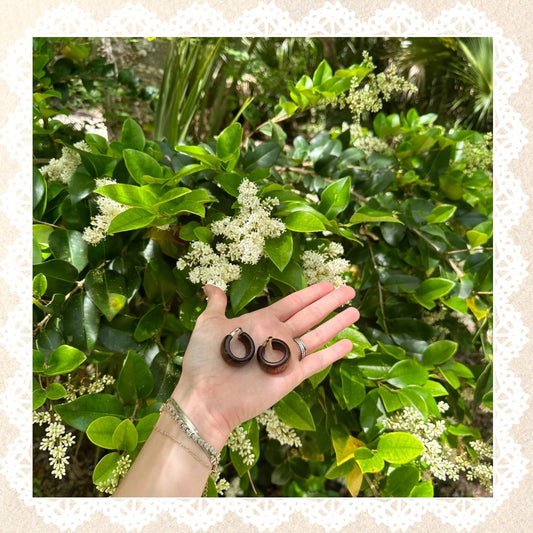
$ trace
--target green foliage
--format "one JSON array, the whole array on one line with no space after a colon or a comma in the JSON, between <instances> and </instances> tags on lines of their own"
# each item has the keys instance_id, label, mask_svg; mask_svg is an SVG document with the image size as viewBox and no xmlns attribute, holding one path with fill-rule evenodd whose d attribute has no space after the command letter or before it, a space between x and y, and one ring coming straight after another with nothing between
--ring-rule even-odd
<instances>
[{"instance_id":1,"label":"green foliage","mask_svg":"<svg viewBox=\"0 0 533 533\"><path fill-rule=\"evenodd\" d=\"M433 497L435 475L424 440L405 430L389 430L387 420L412 408L426 421L439 420L446 427L435 439L439 445L475 456L471 441L491 437L473 426L482 411L492 409L492 182L487 138L473 130L447 129L437 124L437 115L420 115L413 109L401 114L378 114L363 140L339 129L324 129L311 136L297 135L289 145L282 125L295 114L315 106L334 104L335 98L356 85L363 87L370 70L363 64L335 71L324 60L308 75L289 85L271 120L252 133L237 122L199 143L148 141L139 123L125 119L119 139L111 142L94 134L84 137L89 149L72 148L80 159L67 183L52 181L37 167L34 172L34 410L53 412L107 453L95 466L93 480L102 490L111 491L125 460L134 460L157 420L159 407L177 384L184 352L196 319L205 306L199 283L191 281L192 264L176 267L197 242L210 247L218 238L213 223L239 214L239 186L250 182L261 201L271 201L272 215L286 226L280 236L267 238L257 263L239 265L239 277L229 283L230 315L237 315L271 303L314 280L305 253L314 252L327 259L331 244L341 245L349 265L337 274L356 288L361 320L338 337L351 339L355 347L347 357L309 379L272 407L279 420L293 428L301 440L299 448L279 443L254 419L244 424L255 457L251 465L234 449L224 449L224 477L238 476L244 495L315 496L355 495ZM121 206L108 221L101 237L88 244L87 228L95 225L106 201ZM190 88L192 114L203 94L198 86ZM38 98L42 117L46 115L47 96ZM439 401L449 404L445 417Z\"/></svg>"}]
</instances>

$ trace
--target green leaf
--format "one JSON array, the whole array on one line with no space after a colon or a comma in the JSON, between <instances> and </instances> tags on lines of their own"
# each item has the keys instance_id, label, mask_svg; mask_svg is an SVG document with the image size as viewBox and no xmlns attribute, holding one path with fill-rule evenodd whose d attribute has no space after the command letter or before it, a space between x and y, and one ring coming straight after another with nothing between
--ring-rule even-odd
<instances>
[{"instance_id":1,"label":"green leaf","mask_svg":"<svg viewBox=\"0 0 533 533\"><path fill-rule=\"evenodd\" d=\"M426 219L429 224L443 223L451 218L454 214L458 206L447 204L443 204L434 208L431 212Z\"/></svg>"},{"instance_id":2,"label":"green leaf","mask_svg":"<svg viewBox=\"0 0 533 533\"><path fill-rule=\"evenodd\" d=\"M137 430L130 419L123 419L116 428L112 436L112 442L115 448L121 450L126 450L130 452L134 451L138 443L138 435Z\"/></svg>"},{"instance_id":3,"label":"green leaf","mask_svg":"<svg viewBox=\"0 0 533 533\"><path fill-rule=\"evenodd\" d=\"M268 282L269 276L263 262L256 265L243 265L241 268L241 274L240 278L231 284L230 295L231 306L234 313L236 313L243 309L248 303L263 292Z\"/></svg>"},{"instance_id":4,"label":"green leaf","mask_svg":"<svg viewBox=\"0 0 533 533\"><path fill-rule=\"evenodd\" d=\"M241 125L237 122L235 122L223 130L216 140L216 154L218 158L223 161L227 161L238 158L240 154L240 148L242 141L243 130Z\"/></svg>"},{"instance_id":5,"label":"green leaf","mask_svg":"<svg viewBox=\"0 0 533 533\"><path fill-rule=\"evenodd\" d=\"M117 452L112 452L107 454L99 461L94 470L92 475L92 479L94 484L104 483L105 484L114 478L114 470L122 456Z\"/></svg>"},{"instance_id":6,"label":"green leaf","mask_svg":"<svg viewBox=\"0 0 533 533\"><path fill-rule=\"evenodd\" d=\"M88 295L97 308L102 312L109 322L120 312L126 303L127 299L127 287L125 278L117 272L110 270L94 269L88 272L85 281L85 287Z\"/></svg>"},{"instance_id":7,"label":"green leaf","mask_svg":"<svg viewBox=\"0 0 533 533\"><path fill-rule=\"evenodd\" d=\"M246 153L243 157L243 162L244 170L247 172L260 168L270 168L275 164L281 151L281 148L277 142L263 142L252 150Z\"/></svg>"},{"instance_id":8,"label":"green leaf","mask_svg":"<svg viewBox=\"0 0 533 533\"><path fill-rule=\"evenodd\" d=\"M424 385L428 379L429 375L427 370L419 363L414 359L408 359L406 360L399 361L393 365L388 374L386 381L391 384L399 388L405 387L409 385Z\"/></svg>"},{"instance_id":9,"label":"green leaf","mask_svg":"<svg viewBox=\"0 0 533 533\"><path fill-rule=\"evenodd\" d=\"M42 297L45 293L47 289L47 282L46 277L43 273L39 273L33 278L32 287L32 291L35 296Z\"/></svg>"},{"instance_id":10,"label":"green leaf","mask_svg":"<svg viewBox=\"0 0 533 533\"><path fill-rule=\"evenodd\" d=\"M40 386L38 382L35 382L34 387L32 391L32 409L35 410L42 406L46 402L47 396L46 391Z\"/></svg>"},{"instance_id":11,"label":"green leaf","mask_svg":"<svg viewBox=\"0 0 533 533\"><path fill-rule=\"evenodd\" d=\"M415 298L419 303L428 309L432 309L435 305L434 301L444 296L450 292L455 285L454 281L443 278L430 278L423 281L419 286L415 292Z\"/></svg>"},{"instance_id":12,"label":"green leaf","mask_svg":"<svg viewBox=\"0 0 533 533\"><path fill-rule=\"evenodd\" d=\"M158 411L155 413L151 413L145 416L140 419L136 426L138 437L138 442L141 443L146 441L152 432L154 427L158 420L160 415Z\"/></svg>"},{"instance_id":13,"label":"green leaf","mask_svg":"<svg viewBox=\"0 0 533 533\"><path fill-rule=\"evenodd\" d=\"M418 483L420 479L420 473L418 469L411 465L403 465L388 474L384 492L384 496L399 497L408 497L411 491Z\"/></svg>"},{"instance_id":14,"label":"green leaf","mask_svg":"<svg viewBox=\"0 0 533 533\"><path fill-rule=\"evenodd\" d=\"M295 211L286 216L283 221L287 229L297 232L311 232L322 231L326 229L321 219L316 215L308 211Z\"/></svg>"},{"instance_id":15,"label":"green leaf","mask_svg":"<svg viewBox=\"0 0 533 533\"><path fill-rule=\"evenodd\" d=\"M350 201L351 185L351 179L349 176L335 181L326 187L322 193L319 209L328 219L333 219L347 207Z\"/></svg>"},{"instance_id":16,"label":"green leaf","mask_svg":"<svg viewBox=\"0 0 533 533\"><path fill-rule=\"evenodd\" d=\"M55 382L51 382L48 386L46 390L46 397L51 400L58 400L64 397L67 393L65 387L59 383Z\"/></svg>"},{"instance_id":17,"label":"green leaf","mask_svg":"<svg viewBox=\"0 0 533 533\"><path fill-rule=\"evenodd\" d=\"M308 431L315 431L316 427L310 410L303 398L295 391L291 391L291 392L274 405L274 410L281 420L293 428Z\"/></svg>"},{"instance_id":18,"label":"green leaf","mask_svg":"<svg viewBox=\"0 0 533 533\"><path fill-rule=\"evenodd\" d=\"M46 366L44 372L45 375L50 376L65 374L73 371L86 360L85 354L78 349L74 347L66 345L62 345L51 352Z\"/></svg>"},{"instance_id":19,"label":"green leaf","mask_svg":"<svg viewBox=\"0 0 533 533\"><path fill-rule=\"evenodd\" d=\"M442 340L429 345L424 351L422 355L422 364L426 366L435 366L440 365L449 360L454 355L457 350L458 344L452 341Z\"/></svg>"},{"instance_id":20,"label":"green leaf","mask_svg":"<svg viewBox=\"0 0 533 533\"><path fill-rule=\"evenodd\" d=\"M347 361L340 364L340 371L342 386L343 397L346 403L347 409L353 409L360 405L364 399L366 394L366 390L365 385L362 379L351 371L350 367L346 365Z\"/></svg>"},{"instance_id":21,"label":"green leaf","mask_svg":"<svg viewBox=\"0 0 533 533\"><path fill-rule=\"evenodd\" d=\"M63 312L63 334L65 339L68 343L88 351L92 351L97 340L100 327L100 314L97 308L87 294L80 292L75 294L65 302Z\"/></svg>"},{"instance_id":22,"label":"green leaf","mask_svg":"<svg viewBox=\"0 0 533 533\"><path fill-rule=\"evenodd\" d=\"M113 435L116 429L122 422L121 418L114 416L101 416L90 423L86 429L87 436L92 443L100 447L107 449L115 449L119 446L115 446L113 440Z\"/></svg>"},{"instance_id":23,"label":"green leaf","mask_svg":"<svg viewBox=\"0 0 533 533\"><path fill-rule=\"evenodd\" d=\"M153 336L162 328L164 320L165 314L164 306L161 304L157 304L141 317L135 329L134 338L138 343L148 339Z\"/></svg>"},{"instance_id":24,"label":"green leaf","mask_svg":"<svg viewBox=\"0 0 533 533\"><path fill-rule=\"evenodd\" d=\"M141 186L121 183L105 185L96 189L96 192L113 200L124 205L143 208L150 210L154 204L160 201L160 195L154 185L145 185Z\"/></svg>"},{"instance_id":25,"label":"green leaf","mask_svg":"<svg viewBox=\"0 0 533 533\"><path fill-rule=\"evenodd\" d=\"M475 230L470 230L466 233L470 246L473 248L481 246L489 241L490 237L488 234L479 231Z\"/></svg>"},{"instance_id":26,"label":"green leaf","mask_svg":"<svg viewBox=\"0 0 533 533\"><path fill-rule=\"evenodd\" d=\"M80 273L88 263L88 250L87 243L83 238L82 233L72 230L55 229L49 236L49 243L51 251L56 259L65 261L71 263Z\"/></svg>"},{"instance_id":27,"label":"green leaf","mask_svg":"<svg viewBox=\"0 0 533 533\"><path fill-rule=\"evenodd\" d=\"M432 482L428 480L420 483L412 488L411 493L410 491L409 497L423 497L434 498L434 490Z\"/></svg>"},{"instance_id":28,"label":"green leaf","mask_svg":"<svg viewBox=\"0 0 533 533\"><path fill-rule=\"evenodd\" d=\"M192 146L178 145L174 147L177 152L181 152L191 156L203 163L208 167L214 169L220 169L220 159L201 146Z\"/></svg>"},{"instance_id":29,"label":"green leaf","mask_svg":"<svg viewBox=\"0 0 533 533\"><path fill-rule=\"evenodd\" d=\"M355 212L352 216L349 221L349 225L352 225L364 223L376 223L385 222L396 223L403 224L400 220L396 218L390 213L374 209L367 206L363 206Z\"/></svg>"},{"instance_id":30,"label":"green leaf","mask_svg":"<svg viewBox=\"0 0 533 533\"><path fill-rule=\"evenodd\" d=\"M270 238L266 240L264 248L267 255L280 271L283 271L290 261L293 253L293 240L292 235L289 231L285 231L278 238Z\"/></svg>"},{"instance_id":31,"label":"green leaf","mask_svg":"<svg viewBox=\"0 0 533 533\"><path fill-rule=\"evenodd\" d=\"M147 364L141 356L130 350L125 359L116 383L116 389L123 402L127 404L133 404L139 399L144 399L149 396L153 388L153 377Z\"/></svg>"},{"instance_id":32,"label":"green leaf","mask_svg":"<svg viewBox=\"0 0 533 533\"><path fill-rule=\"evenodd\" d=\"M422 444L417 438L410 434L405 432L393 432L391 433L383 434L380 438L378 443L377 450L387 462L395 464L405 464L417 458L422 452L424 448Z\"/></svg>"},{"instance_id":33,"label":"green leaf","mask_svg":"<svg viewBox=\"0 0 533 533\"><path fill-rule=\"evenodd\" d=\"M86 431L90 423L98 418L108 415L122 417L124 416L124 410L122 404L116 396L99 393L97 394L90 394L84 395L70 402L54 406L55 411L59 414L63 421L75 428L82 431Z\"/></svg>"},{"instance_id":34,"label":"green leaf","mask_svg":"<svg viewBox=\"0 0 533 533\"><path fill-rule=\"evenodd\" d=\"M133 207L116 215L111 222L107 231L110 234L148 227L152 224L156 217L154 213L143 208Z\"/></svg>"},{"instance_id":35,"label":"green leaf","mask_svg":"<svg viewBox=\"0 0 533 533\"><path fill-rule=\"evenodd\" d=\"M124 147L124 148L137 150L142 151L145 145L145 136L142 127L136 122L132 118L128 118L124 121L120 137L120 142Z\"/></svg>"},{"instance_id":36,"label":"green leaf","mask_svg":"<svg viewBox=\"0 0 533 533\"><path fill-rule=\"evenodd\" d=\"M382 457L378 452L374 452L368 448L364 447L359 447L355 452L354 456L357 463L361 469L362 473L374 473L382 471L385 465L384 461Z\"/></svg>"},{"instance_id":37,"label":"green leaf","mask_svg":"<svg viewBox=\"0 0 533 533\"><path fill-rule=\"evenodd\" d=\"M44 372L44 362L45 364L44 355L38 350L33 349L32 364L32 371L37 373L41 373Z\"/></svg>"},{"instance_id":38,"label":"green leaf","mask_svg":"<svg viewBox=\"0 0 533 533\"><path fill-rule=\"evenodd\" d=\"M163 176L162 168L158 162L151 156L135 149L126 149L123 151L124 161L127 169L132 177L138 184L142 185L146 183L145 176L161 179Z\"/></svg>"},{"instance_id":39,"label":"green leaf","mask_svg":"<svg viewBox=\"0 0 533 533\"><path fill-rule=\"evenodd\" d=\"M318 66L315 71L313 75L313 86L317 87L332 77L333 73L331 68L327 61L323 59Z\"/></svg>"}]
</instances>

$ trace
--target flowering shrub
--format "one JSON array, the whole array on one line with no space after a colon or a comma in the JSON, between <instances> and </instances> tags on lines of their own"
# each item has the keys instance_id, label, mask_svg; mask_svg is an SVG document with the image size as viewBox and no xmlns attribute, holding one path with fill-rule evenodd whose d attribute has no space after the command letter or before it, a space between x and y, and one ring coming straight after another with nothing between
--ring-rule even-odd
<instances>
[{"instance_id":1,"label":"flowering shrub","mask_svg":"<svg viewBox=\"0 0 533 533\"><path fill-rule=\"evenodd\" d=\"M87 133L83 145L64 146L61 156L34 170L34 410L41 449L49 451L51 474L64 477L76 435L84 434L104 454L94 467L93 480L99 491L111 494L153 429L161 406L176 385L190 333L205 304L199 288L209 282L229 292L230 317L262 306L321 279L356 287L361 320L341 334L354 342L351 354L308 380L266 412L236 428L223 451L219 479L210 482L209 494L423 496L434 496L437 480L457 480L461 473L491 489L490 411L492 407L491 320L492 290L492 210L491 139L475 131L444 129L433 114L421 116L413 109L404 115L376 115L371 132L358 125L361 107L375 112L378 99L407 88L394 73L373 75L373 64L367 56L362 64L334 73L326 62L288 88L289 97L280 99L276 117L247 139L239 122L229 125L215 139L193 145L149 141L138 123L127 118L117 141ZM341 101L354 109L353 126L317 132L312 138L296 137L289 145L281 123L293 114L317 105L338 105Z\"/></svg>"}]
</instances>

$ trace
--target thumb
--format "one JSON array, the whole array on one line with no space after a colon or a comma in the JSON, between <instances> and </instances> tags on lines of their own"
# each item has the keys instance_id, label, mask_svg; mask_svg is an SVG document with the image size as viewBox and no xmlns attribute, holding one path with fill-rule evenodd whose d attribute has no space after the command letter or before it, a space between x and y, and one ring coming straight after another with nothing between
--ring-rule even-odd
<instances>
[{"instance_id":1,"label":"thumb","mask_svg":"<svg viewBox=\"0 0 533 533\"><path fill-rule=\"evenodd\" d=\"M219 314L225 316L226 309L227 303L227 298L225 293L220 288L213 285L207 285L203 286L203 290L207 298L207 306L204 312L215 315Z\"/></svg>"}]
</instances>

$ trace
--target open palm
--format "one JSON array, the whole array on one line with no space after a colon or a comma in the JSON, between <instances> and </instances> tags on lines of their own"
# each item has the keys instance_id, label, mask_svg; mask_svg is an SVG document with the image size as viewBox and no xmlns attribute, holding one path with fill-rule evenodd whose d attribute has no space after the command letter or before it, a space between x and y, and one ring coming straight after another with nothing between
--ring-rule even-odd
<instances>
[{"instance_id":1,"label":"open palm","mask_svg":"<svg viewBox=\"0 0 533 533\"><path fill-rule=\"evenodd\" d=\"M227 299L223 291L211 285L205 287L208 303L206 310L199 317L184 358L182 375L173 396L199 427L200 433L217 448L222 447L233 428L266 410L293 389L302 381L347 354L352 346L349 340L341 340L324 349L317 351L341 331L355 322L359 317L359 312L350 306L323 323L333 311L353 298L356 292L350 287L344 286L336 289L329 283L319 283L288 296L265 308L229 320L225 315ZM220 354L223 338L238 326L253 338L256 348L269 337L281 339L290 347L291 355L287 368L279 374L269 374L262 369L255 357L247 363L238 366L228 365ZM300 351L294 339L300 336L306 347L308 356L299 361Z\"/></svg>"}]
</instances>

